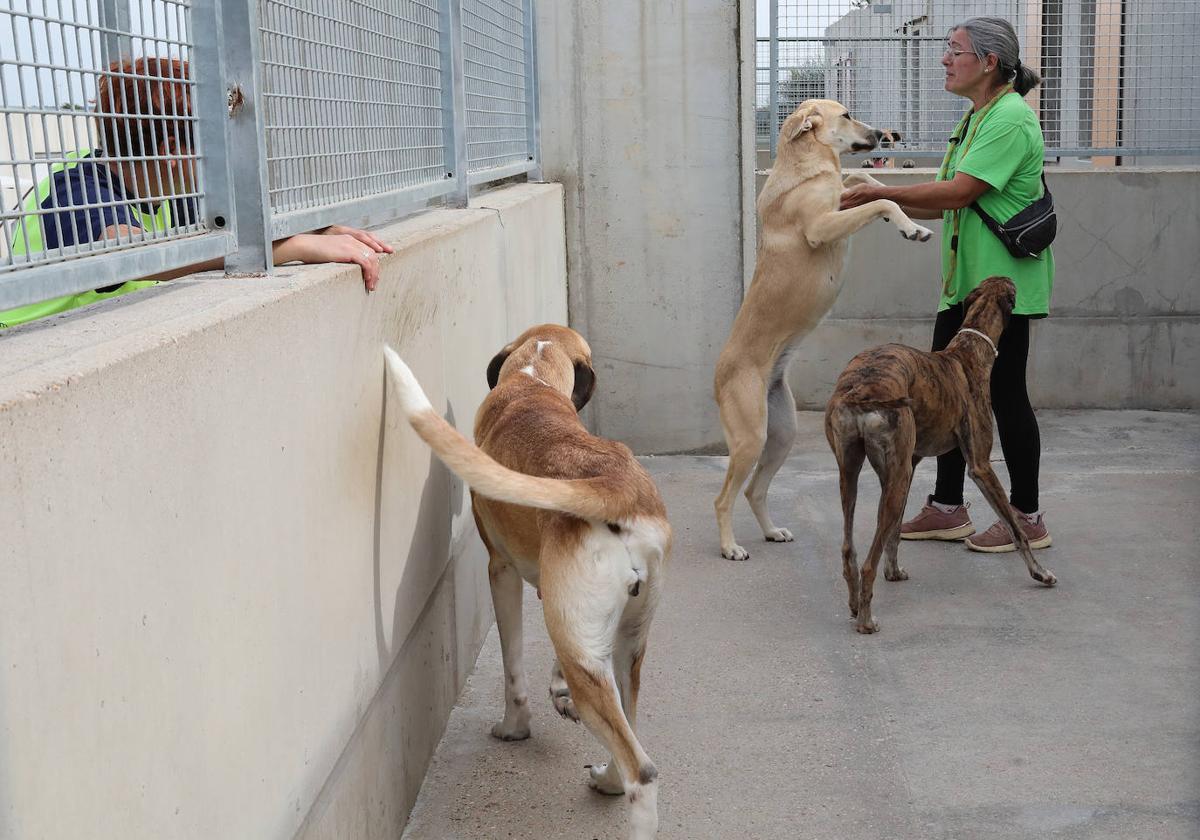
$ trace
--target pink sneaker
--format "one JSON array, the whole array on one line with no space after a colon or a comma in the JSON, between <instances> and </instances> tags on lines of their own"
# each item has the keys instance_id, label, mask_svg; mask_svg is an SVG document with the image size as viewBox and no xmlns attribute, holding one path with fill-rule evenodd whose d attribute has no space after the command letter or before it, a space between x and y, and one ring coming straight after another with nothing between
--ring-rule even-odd
<instances>
[{"instance_id":1,"label":"pink sneaker","mask_svg":"<svg viewBox=\"0 0 1200 840\"><path fill-rule=\"evenodd\" d=\"M960 540L976 532L967 511L969 504L958 505L947 512L935 506L930 495L921 511L912 519L901 524L900 538L910 540L940 540L951 541Z\"/></svg>"},{"instance_id":2,"label":"pink sneaker","mask_svg":"<svg viewBox=\"0 0 1200 840\"><path fill-rule=\"evenodd\" d=\"M966 540L966 544L969 549L980 552L999 553L1016 551L1016 546L1008 527L1002 520L997 520L984 532L975 538ZM1045 525L1043 513L1027 514L1012 508L1032 549L1040 549L1048 547L1052 544L1052 539Z\"/></svg>"}]
</instances>

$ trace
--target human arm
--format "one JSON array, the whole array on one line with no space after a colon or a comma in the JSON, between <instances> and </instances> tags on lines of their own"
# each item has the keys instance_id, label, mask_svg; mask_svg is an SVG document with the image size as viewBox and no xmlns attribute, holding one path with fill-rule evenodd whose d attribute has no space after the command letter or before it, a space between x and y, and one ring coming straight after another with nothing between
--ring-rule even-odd
<instances>
[{"instance_id":1,"label":"human arm","mask_svg":"<svg viewBox=\"0 0 1200 840\"><path fill-rule=\"evenodd\" d=\"M334 225L314 233L298 234L273 244L273 259L276 264L298 261L305 263L325 263L329 262L354 263L360 266L367 291L372 291L376 288L379 277L379 253L393 253L394 249L367 231L339 225Z\"/></svg>"},{"instance_id":2,"label":"human arm","mask_svg":"<svg viewBox=\"0 0 1200 840\"><path fill-rule=\"evenodd\" d=\"M960 209L969 206L991 187L987 182L963 172L958 172L952 180L926 182L918 184L899 186L864 184L852 187L841 194L840 209L848 209L876 199L889 199L896 202L911 218L928 219L940 218L942 211Z\"/></svg>"},{"instance_id":3,"label":"human arm","mask_svg":"<svg viewBox=\"0 0 1200 840\"><path fill-rule=\"evenodd\" d=\"M274 242L272 248L273 264L281 264L291 262L314 263L340 262L358 264L362 270L365 285L368 293L376 288L379 277L379 253L393 253L393 248L366 231L339 225L333 225L317 232L299 234ZM224 270L223 257L201 263L192 264L161 272L156 272L153 279L164 281L200 272ZM105 229L103 239L126 239L141 233L141 228L125 225L113 225Z\"/></svg>"}]
</instances>

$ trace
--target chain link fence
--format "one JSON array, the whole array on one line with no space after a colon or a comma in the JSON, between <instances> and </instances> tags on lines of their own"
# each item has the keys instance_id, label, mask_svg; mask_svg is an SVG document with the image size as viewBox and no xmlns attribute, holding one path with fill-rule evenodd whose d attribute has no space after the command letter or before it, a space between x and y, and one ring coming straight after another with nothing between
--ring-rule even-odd
<instances>
[{"instance_id":1,"label":"chain link fence","mask_svg":"<svg viewBox=\"0 0 1200 840\"><path fill-rule=\"evenodd\" d=\"M219 259L231 273L269 271L272 240L335 223L365 226L393 220L437 201L464 207L470 187L525 173L539 174L532 0L21 0L5 0L0 13L0 311Z\"/></svg>"},{"instance_id":2,"label":"chain link fence","mask_svg":"<svg viewBox=\"0 0 1200 840\"><path fill-rule=\"evenodd\" d=\"M1043 82L1026 97L1042 120L1048 158L1082 157L1101 162L1200 162L1200 94L1193 80L1200 74L1200 59L1194 45L1200 35L1200 3L1187 0L759 0L766 14L762 15L757 57L757 131L759 147L772 152L780 123L806 98L827 98L841 101L860 119L900 137L893 147L878 150L880 157L942 156L947 138L966 109L965 100L944 90L941 61L948 29L966 18L985 15L1005 17L1012 23L1021 42L1021 61L1041 74Z\"/></svg>"}]
</instances>

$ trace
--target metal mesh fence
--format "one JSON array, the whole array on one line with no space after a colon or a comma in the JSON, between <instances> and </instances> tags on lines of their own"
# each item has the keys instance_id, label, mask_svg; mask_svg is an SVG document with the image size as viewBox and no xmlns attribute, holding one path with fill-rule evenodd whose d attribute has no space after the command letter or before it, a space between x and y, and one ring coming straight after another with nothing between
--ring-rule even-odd
<instances>
[{"instance_id":1,"label":"metal mesh fence","mask_svg":"<svg viewBox=\"0 0 1200 840\"><path fill-rule=\"evenodd\" d=\"M949 27L971 16L1001 16L1012 22L1021 43L1021 61L1042 75L1043 83L1026 97L1042 121L1048 156L1200 156L1200 95L1193 81L1200 72L1200 59L1194 45L1200 33L1200 3L1190 0L806 0L778 0L777 70L772 73L770 38L759 37L757 63L757 126L760 147L766 147L781 121L807 98L839 99L860 119L901 136L896 148L880 150L882 155L941 154L951 131L968 106L965 100L944 90L943 52ZM773 121L771 111L772 92L776 101Z\"/></svg>"},{"instance_id":2,"label":"metal mesh fence","mask_svg":"<svg viewBox=\"0 0 1200 840\"><path fill-rule=\"evenodd\" d=\"M223 260L228 272L258 272L271 269L273 240L336 223L366 226L393 220L441 198L452 206L465 206L470 187L537 169L536 81L531 0L199 0L0 0L0 316L11 307L139 278L154 279Z\"/></svg>"},{"instance_id":3,"label":"metal mesh fence","mask_svg":"<svg viewBox=\"0 0 1200 840\"><path fill-rule=\"evenodd\" d=\"M464 71L466 102L468 169L473 172L502 167L531 159L527 120L526 82L528 73L525 42L525 12L521 0L462 0Z\"/></svg>"},{"instance_id":4,"label":"metal mesh fence","mask_svg":"<svg viewBox=\"0 0 1200 840\"><path fill-rule=\"evenodd\" d=\"M435 0L261 0L261 38L269 193L271 212L284 213L398 190L447 178L443 115L439 12Z\"/></svg>"},{"instance_id":5,"label":"metal mesh fence","mask_svg":"<svg viewBox=\"0 0 1200 840\"><path fill-rule=\"evenodd\" d=\"M10 0L0 14L0 96L4 105L0 130L0 222L3 228L0 273L187 236L203 231L202 162L198 147L192 105L195 82L189 63L189 0L148 0L120 5L102 0Z\"/></svg>"}]
</instances>

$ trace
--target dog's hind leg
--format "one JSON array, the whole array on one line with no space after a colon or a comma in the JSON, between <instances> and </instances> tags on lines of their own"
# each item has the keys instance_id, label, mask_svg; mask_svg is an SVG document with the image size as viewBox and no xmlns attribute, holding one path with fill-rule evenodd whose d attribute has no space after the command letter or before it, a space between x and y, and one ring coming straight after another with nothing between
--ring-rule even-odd
<instances>
[{"instance_id":1,"label":"dog's hind leg","mask_svg":"<svg viewBox=\"0 0 1200 840\"><path fill-rule=\"evenodd\" d=\"M797 423L795 401L786 379L786 366L779 363L773 373L773 379L767 393L767 429L766 440L752 477L746 489L745 495L767 541L784 542L793 541L793 535L787 529L775 527L771 519L767 503L767 496L771 482L790 452L797 433Z\"/></svg>"},{"instance_id":2,"label":"dog's hind leg","mask_svg":"<svg viewBox=\"0 0 1200 840\"><path fill-rule=\"evenodd\" d=\"M985 429L981 428L972 435L971 429L964 429L958 434L959 444L967 465L969 475L979 488L999 518L1008 526L1029 573L1033 579L1048 586L1054 586L1057 582L1055 575L1040 564L1034 556L1026 536L1021 528L1001 485L989 462L991 447L992 429L989 421Z\"/></svg>"},{"instance_id":3,"label":"dog's hind leg","mask_svg":"<svg viewBox=\"0 0 1200 840\"><path fill-rule=\"evenodd\" d=\"M719 530L722 556L730 560L747 560L750 554L735 541L732 525L732 510L737 492L741 489L763 450L767 437L767 424L766 385L756 370L747 369L730 378L718 394L719 413L729 450L729 461L724 484L714 504Z\"/></svg>"},{"instance_id":4,"label":"dog's hind leg","mask_svg":"<svg viewBox=\"0 0 1200 840\"><path fill-rule=\"evenodd\" d=\"M625 793L631 808L631 839L648 840L657 832L657 770L642 748L624 711L611 659L603 660L587 656L572 638L563 638L564 634L547 623L581 720L611 754L609 763L590 767L589 784L600 792L614 795Z\"/></svg>"},{"instance_id":5,"label":"dog's hind leg","mask_svg":"<svg viewBox=\"0 0 1200 840\"><path fill-rule=\"evenodd\" d=\"M915 468L920 458L911 454L916 442L915 420L910 411L901 411L899 415L897 432L894 441L899 450L896 469L902 473L902 490L899 486L901 479L897 480L896 492L900 499L899 503L901 516L897 518L885 546L885 561L884 576L889 581L901 581L909 579L909 575L898 563L898 553L902 515L911 487L911 483Z\"/></svg>"},{"instance_id":6,"label":"dog's hind leg","mask_svg":"<svg viewBox=\"0 0 1200 840\"><path fill-rule=\"evenodd\" d=\"M859 610L855 629L861 633L873 633L879 631L879 624L872 614L873 588L880 556L893 539L897 539L912 474L912 455L915 429L910 412L904 410L897 413L900 417L888 417L876 412L876 430L866 433L866 454L880 479L881 491L876 532L860 572Z\"/></svg>"},{"instance_id":7,"label":"dog's hind leg","mask_svg":"<svg viewBox=\"0 0 1200 840\"><path fill-rule=\"evenodd\" d=\"M848 607L852 617L857 617L859 610L860 581L853 535L853 529L859 477L865 457L864 445L855 428L846 428L845 421L854 422L852 415L835 416L833 412L828 412L825 421L826 435L839 466L839 488L844 522L842 549L843 574L848 590Z\"/></svg>"},{"instance_id":8,"label":"dog's hind leg","mask_svg":"<svg viewBox=\"0 0 1200 840\"><path fill-rule=\"evenodd\" d=\"M523 635L522 612L523 581L514 567L493 553L489 565L489 577L495 614L500 638L504 671L505 711L503 720L492 728L491 735L504 740L523 740L530 736L530 714L523 660Z\"/></svg>"}]
</instances>

